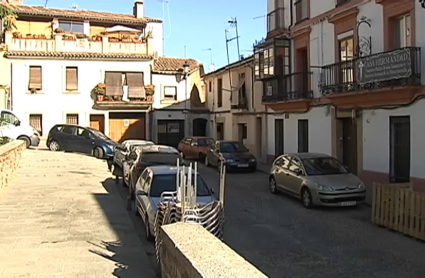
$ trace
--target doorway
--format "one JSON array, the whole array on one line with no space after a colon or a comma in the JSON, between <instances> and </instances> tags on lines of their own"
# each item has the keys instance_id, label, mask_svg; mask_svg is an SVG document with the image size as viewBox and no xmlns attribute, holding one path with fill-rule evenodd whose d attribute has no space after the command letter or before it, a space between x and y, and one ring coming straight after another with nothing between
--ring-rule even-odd
<instances>
[{"instance_id":1,"label":"doorway","mask_svg":"<svg viewBox=\"0 0 425 278\"><path fill-rule=\"evenodd\" d=\"M90 127L94 129L98 130L103 133L104 133L105 125L105 119L104 115L90 115Z\"/></svg>"},{"instance_id":2,"label":"doorway","mask_svg":"<svg viewBox=\"0 0 425 278\"><path fill-rule=\"evenodd\" d=\"M224 140L224 124L222 123L217 123L216 126L216 140Z\"/></svg>"},{"instance_id":3,"label":"doorway","mask_svg":"<svg viewBox=\"0 0 425 278\"><path fill-rule=\"evenodd\" d=\"M301 48L303 49L298 49L296 52L297 61L296 62L296 74L294 75L294 79L295 91L299 94L301 94L296 97L299 98L308 98L307 93L309 90L309 77L308 73L309 69L308 54L307 48Z\"/></svg>"},{"instance_id":4,"label":"doorway","mask_svg":"<svg viewBox=\"0 0 425 278\"><path fill-rule=\"evenodd\" d=\"M159 145L166 145L171 146L177 148L178 145L181 140L184 139L184 127L185 121L183 120L158 120L157 123L157 127L158 131L157 136Z\"/></svg>"},{"instance_id":5,"label":"doorway","mask_svg":"<svg viewBox=\"0 0 425 278\"><path fill-rule=\"evenodd\" d=\"M357 174L357 125L355 119L354 121L350 118L338 118L339 136L339 155L338 157L342 163L346 166L351 173Z\"/></svg>"},{"instance_id":6,"label":"doorway","mask_svg":"<svg viewBox=\"0 0 425 278\"><path fill-rule=\"evenodd\" d=\"M206 136L207 124L207 119L197 118L193 120L193 133L192 131L193 136Z\"/></svg>"},{"instance_id":7,"label":"doorway","mask_svg":"<svg viewBox=\"0 0 425 278\"><path fill-rule=\"evenodd\" d=\"M262 127L262 118L256 118L256 143L257 155L257 159L262 159L262 136L263 132Z\"/></svg>"},{"instance_id":8,"label":"doorway","mask_svg":"<svg viewBox=\"0 0 425 278\"><path fill-rule=\"evenodd\" d=\"M410 116L391 116L390 119L390 182L399 183L405 183L410 182L411 148L410 142L411 140L410 135L411 131L410 122Z\"/></svg>"},{"instance_id":9,"label":"doorway","mask_svg":"<svg viewBox=\"0 0 425 278\"><path fill-rule=\"evenodd\" d=\"M284 120L282 119L275 119L275 156L276 158L284 153Z\"/></svg>"}]
</instances>

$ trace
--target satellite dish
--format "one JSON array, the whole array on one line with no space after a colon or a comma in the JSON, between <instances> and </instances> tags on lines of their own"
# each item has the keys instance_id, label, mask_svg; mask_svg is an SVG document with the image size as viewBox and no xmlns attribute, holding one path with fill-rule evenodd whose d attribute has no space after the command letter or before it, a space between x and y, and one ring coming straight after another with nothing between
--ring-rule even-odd
<instances>
[{"instance_id":1,"label":"satellite dish","mask_svg":"<svg viewBox=\"0 0 425 278\"><path fill-rule=\"evenodd\" d=\"M209 69L212 71L216 70L215 69L215 65L214 64L210 64Z\"/></svg>"}]
</instances>

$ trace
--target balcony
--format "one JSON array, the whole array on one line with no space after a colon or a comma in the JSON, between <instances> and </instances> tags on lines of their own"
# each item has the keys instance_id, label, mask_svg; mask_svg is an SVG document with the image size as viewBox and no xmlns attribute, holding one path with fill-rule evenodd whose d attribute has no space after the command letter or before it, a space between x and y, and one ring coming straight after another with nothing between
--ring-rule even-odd
<instances>
[{"instance_id":1,"label":"balcony","mask_svg":"<svg viewBox=\"0 0 425 278\"><path fill-rule=\"evenodd\" d=\"M322 96L352 93L352 92L369 91L404 86L417 86L421 85L421 56L419 47L407 47L399 49L375 54L369 56L356 58L352 60L340 62L322 67L321 72L321 81L319 86Z\"/></svg>"},{"instance_id":2,"label":"balcony","mask_svg":"<svg viewBox=\"0 0 425 278\"><path fill-rule=\"evenodd\" d=\"M299 72L282 76L278 76L274 78L267 80L263 80L264 84L264 94L262 98L262 103L292 102L297 101L310 101L313 97L313 92L311 89L311 80L312 72Z\"/></svg>"},{"instance_id":3,"label":"balcony","mask_svg":"<svg viewBox=\"0 0 425 278\"><path fill-rule=\"evenodd\" d=\"M61 35L55 35L54 38L16 38L9 32L5 34L5 43L8 47L8 51L26 51L49 52L74 52L97 53L105 54L110 53L140 54L153 55L154 51L153 44L153 39L149 38L145 42L139 41L131 41L126 42L122 41L116 41L106 36L100 37L97 39L84 39L72 38Z\"/></svg>"},{"instance_id":4,"label":"balcony","mask_svg":"<svg viewBox=\"0 0 425 278\"><path fill-rule=\"evenodd\" d=\"M278 8L268 14L267 15L267 32L268 34L275 31L280 30L286 30L284 22L284 8Z\"/></svg>"}]
</instances>

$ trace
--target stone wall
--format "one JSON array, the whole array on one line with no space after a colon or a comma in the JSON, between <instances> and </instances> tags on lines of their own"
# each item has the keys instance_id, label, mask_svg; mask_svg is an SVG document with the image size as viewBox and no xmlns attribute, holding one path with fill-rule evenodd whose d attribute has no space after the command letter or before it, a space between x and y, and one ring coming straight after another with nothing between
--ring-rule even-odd
<instances>
[{"instance_id":1,"label":"stone wall","mask_svg":"<svg viewBox=\"0 0 425 278\"><path fill-rule=\"evenodd\" d=\"M160 249L162 278L215 278L219 277L234 278L264 278L268 277L265 275L221 241L202 227L194 224L180 223L175 223L161 227L160 236L162 243Z\"/></svg>"},{"instance_id":2,"label":"stone wall","mask_svg":"<svg viewBox=\"0 0 425 278\"><path fill-rule=\"evenodd\" d=\"M4 145L0 146L0 189L6 187L9 181L12 179L15 172L18 167L21 156L24 150L26 149L25 142L20 140L16 140L11 142Z\"/></svg>"}]
</instances>

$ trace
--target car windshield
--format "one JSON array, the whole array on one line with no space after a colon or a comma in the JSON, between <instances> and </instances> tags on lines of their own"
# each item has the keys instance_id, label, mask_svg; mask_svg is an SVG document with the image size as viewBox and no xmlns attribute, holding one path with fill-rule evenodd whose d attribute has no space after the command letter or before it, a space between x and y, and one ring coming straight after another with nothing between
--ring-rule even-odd
<instances>
[{"instance_id":1,"label":"car windshield","mask_svg":"<svg viewBox=\"0 0 425 278\"><path fill-rule=\"evenodd\" d=\"M168 174L166 175L154 175L152 182L150 193L150 197L160 197L163 192L176 192L176 174ZM200 197L207 196L211 196L211 193L206 184L199 174L197 176L197 196ZM193 174L192 179L196 178Z\"/></svg>"},{"instance_id":2,"label":"car windshield","mask_svg":"<svg viewBox=\"0 0 425 278\"><path fill-rule=\"evenodd\" d=\"M220 144L220 152L225 153L242 153L247 152L247 150L244 145L238 142L223 142L221 143Z\"/></svg>"},{"instance_id":3,"label":"car windshield","mask_svg":"<svg viewBox=\"0 0 425 278\"><path fill-rule=\"evenodd\" d=\"M157 165L170 165L175 166L177 163L177 159L179 159L181 163L182 161L181 157L179 154L169 153L146 153L142 154L142 164L146 165L147 166L152 165L150 166Z\"/></svg>"},{"instance_id":4,"label":"car windshield","mask_svg":"<svg viewBox=\"0 0 425 278\"><path fill-rule=\"evenodd\" d=\"M330 157L318 157L314 158L302 159L307 175L311 176L318 175L324 175L345 174L349 172L345 169L345 168L339 161L334 158Z\"/></svg>"},{"instance_id":5,"label":"car windshield","mask_svg":"<svg viewBox=\"0 0 425 278\"><path fill-rule=\"evenodd\" d=\"M106 135L99 131L95 129L89 129L94 135L103 139L108 140L112 140L106 136Z\"/></svg>"},{"instance_id":6,"label":"car windshield","mask_svg":"<svg viewBox=\"0 0 425 278\"><path fill-rule=\"evenodd\" d=\"M199 139L198 140L198 146L202 146L203 147L211 145L213 141L213 139L207 138L201 138Z\"/></svg>"},{"instance_id":7,"label":"car windshield","mask_svg":"<svg viewBox=\"0 0 425 278\"><path fill-rule=\"evenodd\" d=\"M155 145L151 142L147 141L148 142L141 143L131 144L130 147L130 151L132 151L139 147L144 146L151 145Z\"/></svg>"}]
</instances>

